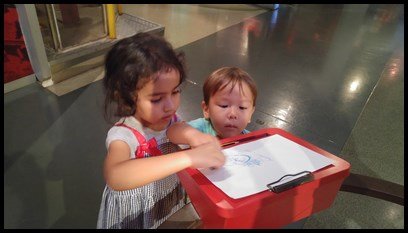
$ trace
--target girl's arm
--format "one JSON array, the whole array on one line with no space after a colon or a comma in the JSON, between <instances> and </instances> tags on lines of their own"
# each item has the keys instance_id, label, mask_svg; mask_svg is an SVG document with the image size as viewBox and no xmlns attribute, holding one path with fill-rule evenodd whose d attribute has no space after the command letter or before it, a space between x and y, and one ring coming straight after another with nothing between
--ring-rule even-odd
<instances>
[{"instance_id":1,"label":"girl's arm","mask_svg":"<svg viewBox=\"0 0 408 233\"><path fill-rule=\"evenodd\" d=\"M179 144L187 144L191 146L191 147L195 147L202 144L210 142L216 143L220 144L217 138L211 135L203 133L184 122L177 122L170 126L167 130L167 136L172 143Z\"/></svg>"},{"instance_id":2,"label":"girl's arm","mask_svg":"<svg viewBox=\"0 0 408 233\"><path fill-rule=\"evenodd\" d=\"M223 165L225 161L225 158L221 151L220 145L213 142L202 144L194 149L186 150L164 155L138 159L129 159L130 150L128 144L119 140L117 140L110 143L104 165L104 174L107 185L114 190L127 190L142 186L154 181L159 180L176 173L188 167L200 168L209 167L219 167Z\"/></svg>"}]
</instances>

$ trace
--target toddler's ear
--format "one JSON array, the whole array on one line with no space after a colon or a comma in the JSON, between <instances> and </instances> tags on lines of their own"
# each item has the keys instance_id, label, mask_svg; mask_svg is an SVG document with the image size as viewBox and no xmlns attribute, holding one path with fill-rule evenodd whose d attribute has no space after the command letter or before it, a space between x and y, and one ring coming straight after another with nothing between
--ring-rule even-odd
<instances>
[{"instance_id":1,"label":"toddler's ear","mask_svg":"<svg viewBox=\"0 0 408 233\"><path fill-rule=\"evenodd\" d=\"M251 121L251 119L253 114L255 110L255 107L253 107L250 119L249 118L248 125Z\"/></svg>"},{"instance_id":2,"label":"toddler's ear","mask_svg":"<svg viewBox=\"0 0 408 233\"><path fill-rule=\"evenodd\" d=\"M207 105L206 106L205 101L202 101L201 103L201 107L203 111L204 118L208 119L210 117L209 114L209 109Z\"/></svg>"}]
</instances>

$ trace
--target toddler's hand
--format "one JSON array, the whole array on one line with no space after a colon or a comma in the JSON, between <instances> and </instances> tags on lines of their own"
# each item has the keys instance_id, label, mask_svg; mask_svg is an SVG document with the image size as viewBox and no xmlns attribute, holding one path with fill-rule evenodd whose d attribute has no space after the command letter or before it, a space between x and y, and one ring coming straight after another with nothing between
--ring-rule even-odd
<instances>
[{"instance_id":1,"label":"toddler's hand","mask_svg":"<svg viewBox=\"0 0 408 233\"><path fill-rule=\"evenodd\" d=\"M214 141L203 144L200 145L195 148L190 150L190 155L191 163L193 168L205 168L209 167L216 168L221 167L225 162L225 157L221 150L221 147L217 139L216 143L215 141Z\"/></svg>"}]
</instances>

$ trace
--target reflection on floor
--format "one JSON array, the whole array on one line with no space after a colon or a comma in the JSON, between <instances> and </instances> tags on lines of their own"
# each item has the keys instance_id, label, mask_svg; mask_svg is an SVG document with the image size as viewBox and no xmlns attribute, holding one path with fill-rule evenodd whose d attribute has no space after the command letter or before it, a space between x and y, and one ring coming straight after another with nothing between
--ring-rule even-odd
<instances>
[{"instance_id":1,"label":"reflection on floor","mask_svg":"<svg viewBox=\"0 0 408 233\"><path fill-rule=\"evenodd\" d=\"M265 127L279 127L349 161L353 172L404 184L403 148L404 38L404 14L402 5L282 5L275 11L262 10L258 15L253 10L244 11L255 15L245 16L223 28L185 41L177 49L185 51L188 64L188 77L198 85L188 84L182 95L182 105L179 112L186 120L200 117L201 83L212 70L221 66L238 66L246 70L254 77L259 87L259 100L249 130L254 130ZM104 141L109 126L102 114L103 93L101 81L97 81L61 96L57 96L36 84L5 94L4 107L5 144L4 185L4 228L95 228L100 199L104 185L102 174L103 159L106 151ZM329 208L308 218L303 228L347 229L354 228L370 229L381 228L404 229L404 207L386 201L352 193L339 192L333 205ZM193 18L186 14L186 5L144 5L143 12L154 12L159 8L168 23L179 21L171 31L166 24L166 31L173 32L176 39L178 30L181 38L195 33L197 24L187 24ZM205 6L196 6L190 13L202 16L201 25L211 24L212 20L226 18L202 12L216 12L217 8ZM124 11L143 7L138 5L124 5Z\"/></svg>"},{"instance_id":2,"label":"reflection on floor","mask_svg":"<svg viewBox=\"0 0 408 233\"><path fill-rule=\"evenodd\" d=\"M128 14L137 16L142 18L159 24L165 26L165 38L172 44L175 49L205 37L213 33L224 29L241 21L246 18L255 16L266 11L265 9L248 5L230 4L232 5L204 5L204 6L193 4L160 4L153 6L149 4L132 4L128 5L124 5L123 11Z\"/></svg>"},{"instance_id":3,"label":"reflection on floor","mask_svg":"<svg viewBox=\"0 0 408 233\"><path fill-rule=\"evenodd\" d=\"M143 24L157 24L165 27L165 38L176 48L180 47L240 22L244 19L267 11L262 8L244 4L212 5L210 4L202 6L193 4L153 4L130 4L128 5L123 5L123 15L118 15L116 23L118 39L131 35L135 33L134 27L125 21L127 17L136 17L143 21L142 24L138 23L137 30L141 30ZM63 82L58 83L48 87L49 90L59 96L63 95L82 87L103 77L103 71L102 66L90 69L89 72L77 75ZM83 33L80 31L71 39L65 36L65 42L70 44L75 43L80 43L93 40L93 33ZM95 16L95 7L81 6L81 12L89 11L92 17L84 17L84 19L93 19L92 30L98 30L99 18ZM85 62L79 67L89 66ZM72 72L68 72L64 77L77 70L76 68ZM85 29L82 25L78 30L84 30ZM196 30L198 24L200 29Z\"/></svg>"}]
</instances>

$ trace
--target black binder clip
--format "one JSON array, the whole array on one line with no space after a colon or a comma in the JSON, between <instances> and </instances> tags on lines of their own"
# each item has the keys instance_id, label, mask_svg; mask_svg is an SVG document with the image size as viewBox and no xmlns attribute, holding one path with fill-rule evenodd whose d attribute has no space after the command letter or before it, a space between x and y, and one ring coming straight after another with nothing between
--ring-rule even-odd
<instances>
[{"instance_id":1,"label":"black binder clip","mask_svg":"<svg viewBox=\"0 0 408 233\"><path fill-rule=\"evenodd\" d=\"M273 192L278 193L285 191L291 188L295 187L304 183L309 182L313 180L313 174L309 171L305 171L295 174L289 174L282 177L279 180L269 184L267 184L268 189ZM277 185L273 185L279 183L282 179L288 176L297 176L303 174L305 174L288 182Z\"/></svg>"}]
</instances>

